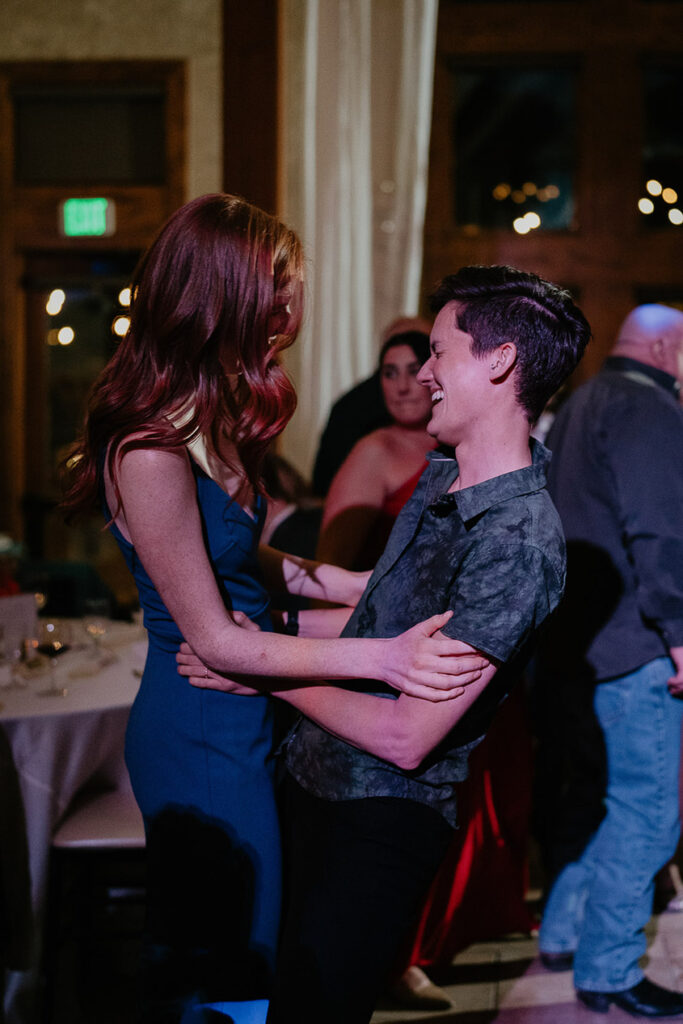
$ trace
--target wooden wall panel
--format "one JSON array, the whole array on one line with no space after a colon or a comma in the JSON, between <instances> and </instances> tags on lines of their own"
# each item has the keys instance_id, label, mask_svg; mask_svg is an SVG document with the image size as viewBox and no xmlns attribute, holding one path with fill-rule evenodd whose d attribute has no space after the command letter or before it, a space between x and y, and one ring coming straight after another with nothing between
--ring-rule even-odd
<instances>
[{"instance_id":1,"label":"wooden wall panel","mask_svg":"<svg viewBox=\"0 0 683 1024\"><path fill-rule=\"evenodd\" d=\"M277 213L278 161L278 0L224 0L223 10L224 58L223 94L224 98L224 191L239 195L271 213Z\"/></svg>"}]
</instances>

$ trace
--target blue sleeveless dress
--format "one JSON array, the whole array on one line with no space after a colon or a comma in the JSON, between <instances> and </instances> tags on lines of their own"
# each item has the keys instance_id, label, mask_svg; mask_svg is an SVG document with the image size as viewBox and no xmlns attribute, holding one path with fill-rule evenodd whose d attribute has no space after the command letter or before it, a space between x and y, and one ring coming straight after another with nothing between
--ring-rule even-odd
<instances>
[{"instance_id":1,"label":"blue sleeveless dress","mask_svg":"<svg viewBox=\"0 0 683 1024\"><path fill-rule=\"evenodd\" d=\"M126 759L135 795L146 823L148 908L143 999L182 1006L195 999L254 999L267 995L274 962L280 912L281 880L279 825L274 796L274 703L266 698L246 697L195 688L177 673L175 655L183 639L136 552L115 526L111 528L137 585L150 645L140 690L131 711L126 740ZM208 556L227 606L244 612L264 630L271 630L268 595L261 580L256 554L266 506L259 497L254 520L191 460ZM157 1019L175 1019L167 1006Z\"/></svg>"}]
</instances>

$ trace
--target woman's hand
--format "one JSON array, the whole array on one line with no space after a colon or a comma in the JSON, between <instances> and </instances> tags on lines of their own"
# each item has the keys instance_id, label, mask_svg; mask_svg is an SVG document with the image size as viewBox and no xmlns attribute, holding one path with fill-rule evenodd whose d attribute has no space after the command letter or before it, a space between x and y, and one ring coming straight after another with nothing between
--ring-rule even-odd
<instances>
[{"instance_id":1,"label":"woman's hand","mask_svg":"<svg viewBox=\"0 0 683 1024\"><path fill-rule=\"evenodd\" d=\"M192 685L199 688L206 688L218 690L243 696L264 696L261 691L236 679L229 678L212 670L203 662L198 657L187 643L183 641L176 655L177 670L180 675L187 677ZM235 624L248 631L260 631L259 625L251 620L243 611L231 611L231 617Z\"/></svg>"},{"instance_id":2,"label":"woman's hand","mask_svg":"<svg viewBox=\"0 0 683 1024\"><path fill-rule=\"evenodd\" d=\"M176 655L177 669L178 673L187 678L192 685L198 688L207 688L244 696L264 696L261 691L236 679L232 679L213 671L201 661L188 644L183 641ZM243 628L251 628L245 624Z\"/></svg>"},{"instance_id":3,"label":"woman's hand","mask_svg":"<svg viewBox=\"0 0 683 1024\"><path fill-rule=\"evenodd\" d=\"M395 638L386 641L387 647L383 674L384 682L409 696L439 702L463 695L466 686L480 679L483 670L491 663L473 647L463 642L435 634L449 621L453 613L449 611L425 620Z\"/></svg>"}]
</instances>

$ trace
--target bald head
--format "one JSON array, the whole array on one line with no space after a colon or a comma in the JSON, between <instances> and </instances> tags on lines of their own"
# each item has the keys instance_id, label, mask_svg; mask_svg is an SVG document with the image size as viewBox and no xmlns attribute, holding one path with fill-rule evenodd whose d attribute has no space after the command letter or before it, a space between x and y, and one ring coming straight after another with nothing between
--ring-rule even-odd
<instances>
[{"instance_id":1,"label":"bald head","mask_svg":"<svg viewBox=\"0 0 683 1024\"><path fill-rule=\"evenodd\" d=\"M631 311L621 325L612 354L626 356L660 369L675 377L679 382L683 382L683 312L669 306L658 304L646 304L637 307Z\"/></svg>"}]
</instances>

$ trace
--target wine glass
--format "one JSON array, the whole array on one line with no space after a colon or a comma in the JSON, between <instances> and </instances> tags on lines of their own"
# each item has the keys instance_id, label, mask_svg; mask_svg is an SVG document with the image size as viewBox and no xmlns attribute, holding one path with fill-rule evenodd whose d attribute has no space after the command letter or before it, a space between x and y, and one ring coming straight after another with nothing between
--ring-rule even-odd
<instances>
[{"instance_id":1,"label":"wine glass","mask_svg":"<svg viewBox=\"0 0 683 1024\"><path fill-rule=\"evenodd\" d=\"M108 630L109 602L106 598L90 598L85 600L84 607L83 626L91 641L90 656L95 660L98 667L103 667L115 660L111 652L103 648L102 640Z\"/></svg>"},{"instance_id":2,"label":"wine glass","mask_svg":"<svg viewBox=\"0 0 683 1024\"><path fill-rule=\"evenodd\" d=\"M38 691L38 696L58 696L63 697L67 695L67 688L58 686L56 674L57 658L70 649L71 633L70 628L67 624L58 622L54 620L44 620L40 623L37 650L48 657L50 666L50 684L47 689Z\"/></svg>"}]
</instances>

